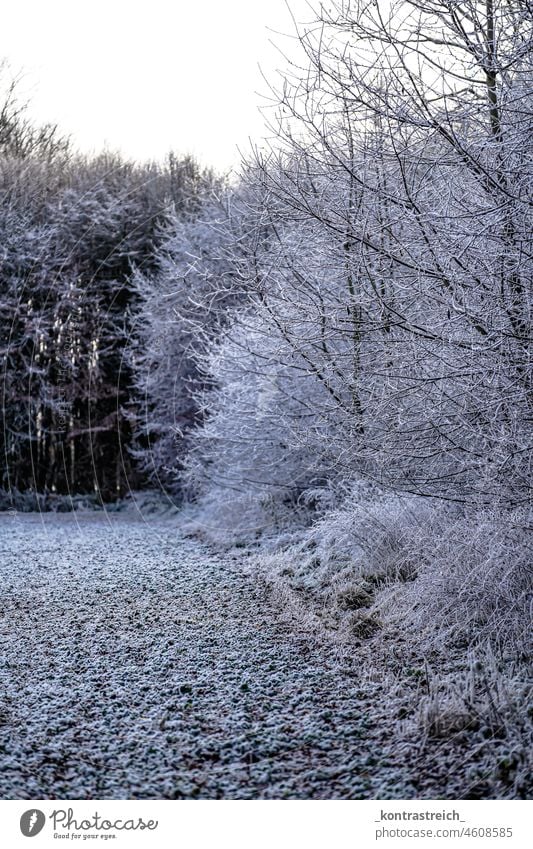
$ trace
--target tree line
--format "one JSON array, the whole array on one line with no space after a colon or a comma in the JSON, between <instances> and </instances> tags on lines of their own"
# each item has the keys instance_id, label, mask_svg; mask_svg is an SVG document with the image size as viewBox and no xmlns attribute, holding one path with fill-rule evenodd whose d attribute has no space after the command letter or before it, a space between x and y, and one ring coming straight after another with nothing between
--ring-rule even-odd
<instances>
[{"instance_id":1,"label":"tree line","mask_svg":"<svg viewBox=\"0 0 533 849\"><path fill-rule=\"evenodd\" d=\"M527 506L531 497L532 35L533 6L526 0L416 0L387 4L335 0L297 28L301 56L273 91L272 145L259 147L243 165L239 180L228 184L188 160L135 167L107 154L88 160L72 154L53 134L35 135L29 151L2 146L2 227L3 487L102 492L107 498L148 480L205 504L206 513L227 523L234 514L256 529L298 512L311 514L361 480L370 487L466 505Z\"/></svg>"},{"instance_id":2,"label":"tree line","mask_svg":"<svg viewBox=\"0 0 533 849\"><path fill-rule=\"evenodd\" d=\"M319 507L363 480L371 489L438 499L458 506L527 507L531 498L532 56L532 4L516 0L415 0L389 4L335 1L297 30L302 57L271 95L279 107L271 120L274 143L257 150L244 166L239 184L205 205L197 221L171 221L156 273L141 285L144 351L140 382L152 402L146 428L153 428L155 466L175 467L181 483L223 524L248 514L250 528ZM177 421L183 455L176 464L176 446L165 436ZM185 397L194 427L182 433Z\"/></svg>"},{"instance_id":3,"label":"tree line","mask_svg":"<svg viewBox=\"0 0 533 849\"><path fill-rule=\"evenodd\" d=\"M169 155L165 163L132 163L109 151L90 157L77 154L55 126L34 127L24 104L19 102L15 83L8 84L0 119L0 338L2 409L1 447L2 489L9 491L67 494L91 493L104 502L121 496L144 483L130 452L136 429L136 398L128 347L139 301L132 280L133 269L153 270L166 222L175 216L193 216L200 194L213 177L191 158Z\"/></svg>"}]
</instances>

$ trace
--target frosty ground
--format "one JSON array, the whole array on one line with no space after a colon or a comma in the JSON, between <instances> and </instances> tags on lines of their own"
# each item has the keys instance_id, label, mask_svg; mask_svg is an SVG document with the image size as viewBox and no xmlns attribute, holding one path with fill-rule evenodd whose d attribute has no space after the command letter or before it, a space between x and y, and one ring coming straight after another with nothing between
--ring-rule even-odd
<instances>
[{"instance_id":1,"label":"frosty ground","mask_svg":"<svg viewBox=\"0 0 533 849\"><path fill-rule=\"evenodd\" d=\"M160 520L145 522L139 515L69 514L0 515L1 636L0 673L0 795L4 798L397 798L468 795L468 779L443 750L439 757L401 734L401 716L393 715L387 689L392 685L383 665L373 666L368 653L327 640L282 609L279 600L248 566L246 556L212 554L197 542L181 537L174 524Z\"/></svg>"}]
</instances>

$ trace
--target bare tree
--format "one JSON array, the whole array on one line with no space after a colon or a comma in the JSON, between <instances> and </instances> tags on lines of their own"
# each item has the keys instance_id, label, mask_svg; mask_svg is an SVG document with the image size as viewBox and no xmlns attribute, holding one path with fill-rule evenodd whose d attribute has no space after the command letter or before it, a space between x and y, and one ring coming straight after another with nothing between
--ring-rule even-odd
<instances>
[{"instance_id":1,"label":"bare tree","mask_svg":"<svg viewBox=\"0 0 533 849\"><path fill-rule=\"evenodd\" d=\"M338 472L361 473L393 488L460 501L502 499L511 505L529 499L531 383L530 338L531 278L531 7L523 3L429 1L386 5L378 3L335 3L299 35L308 59L308 71L287 79L281 91L278 132L283 151L257 158L255 169L275 236L275 269L256 304L260 312L309 377L322 387L325 408L335 408L330 418L339 422ZM322 256L322 283L317 287L318 258L310 263L310 240ZM293 305L290 319L280 311L280 303ZM275 287L276 274L283 273L283 283Z\"/></svg>"}]
</instances>

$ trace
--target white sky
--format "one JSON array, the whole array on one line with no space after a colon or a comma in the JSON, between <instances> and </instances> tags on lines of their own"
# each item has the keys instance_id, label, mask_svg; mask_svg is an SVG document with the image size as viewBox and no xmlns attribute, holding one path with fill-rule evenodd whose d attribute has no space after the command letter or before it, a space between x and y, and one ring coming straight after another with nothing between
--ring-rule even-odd
<instances>
[{"instance_id":1,"label":"white sky","mask_svg":"<svg viewBox=\"0 0 533 849\"><path fill-rule=\"evenodd\" d=\"M31 114L39 121L57 122L63 131L71 134L75 145L84 150L99 149L105 145L138 159L161 157L172 148L179 153L193 152L202 163L224 169L238 163L237 145L244 149L250 136L257 140L263 136L263 120L258 108L267 89L258 65L268 77L285 62L270 42L274 40L287 52L294 48L294 42L269 31L293 34L292 22L284 0L134 0L10 0L2 9L0 20L0 57L8 59L12 72L25 71L22 89L31 100ZM299 19L310 19L306 0L291 0L291 7Z\"/></svg>"}]
</instances>

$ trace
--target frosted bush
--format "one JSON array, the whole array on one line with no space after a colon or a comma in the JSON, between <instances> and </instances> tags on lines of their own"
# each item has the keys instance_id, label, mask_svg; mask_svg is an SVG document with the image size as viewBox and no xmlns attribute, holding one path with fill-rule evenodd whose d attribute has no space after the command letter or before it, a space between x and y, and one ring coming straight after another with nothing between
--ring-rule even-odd
<instances>
[{"instance_id":1,"label":"frosted bush","mask_svg":"<svg viewBox=\"0 0 533 849\"><path fill-rule=\"evenodd\" d=\"M531 553L531 521L524 509L507 512L470 511L464 515L452 516L444 509L435 508L432 514L436 520L421 525L418 532L405 547L404 560L418 561L420 565L416 581L398 588L391 587L380 602L391 620L400 623L409 621L429 646L458 641L466 643L492 641L506 654L526 653L530 650L532 586Z\"/></svg>"},{"instance_id":2,"label":"frosted bush","mask_svg":"<svg viewBox=\"0 0 533 849\"><path fill-rule=\"evenodd\" d=\"M377 614L388 629L411 632L424 650L442 649L449 645L493 642L505 653L515 656L527 654L531 624L530 522L525 510L494 513L488 510L464 511L457 507L415 497L404 497L372 491L371 487L361 485L353 489L341 507L326 514L312 527L274 553L261 555L260 566L274 581L287 584L292 592L303 599L330 622L347 622L353 611L364 609Z\"/></svg>"}]
</instances>

